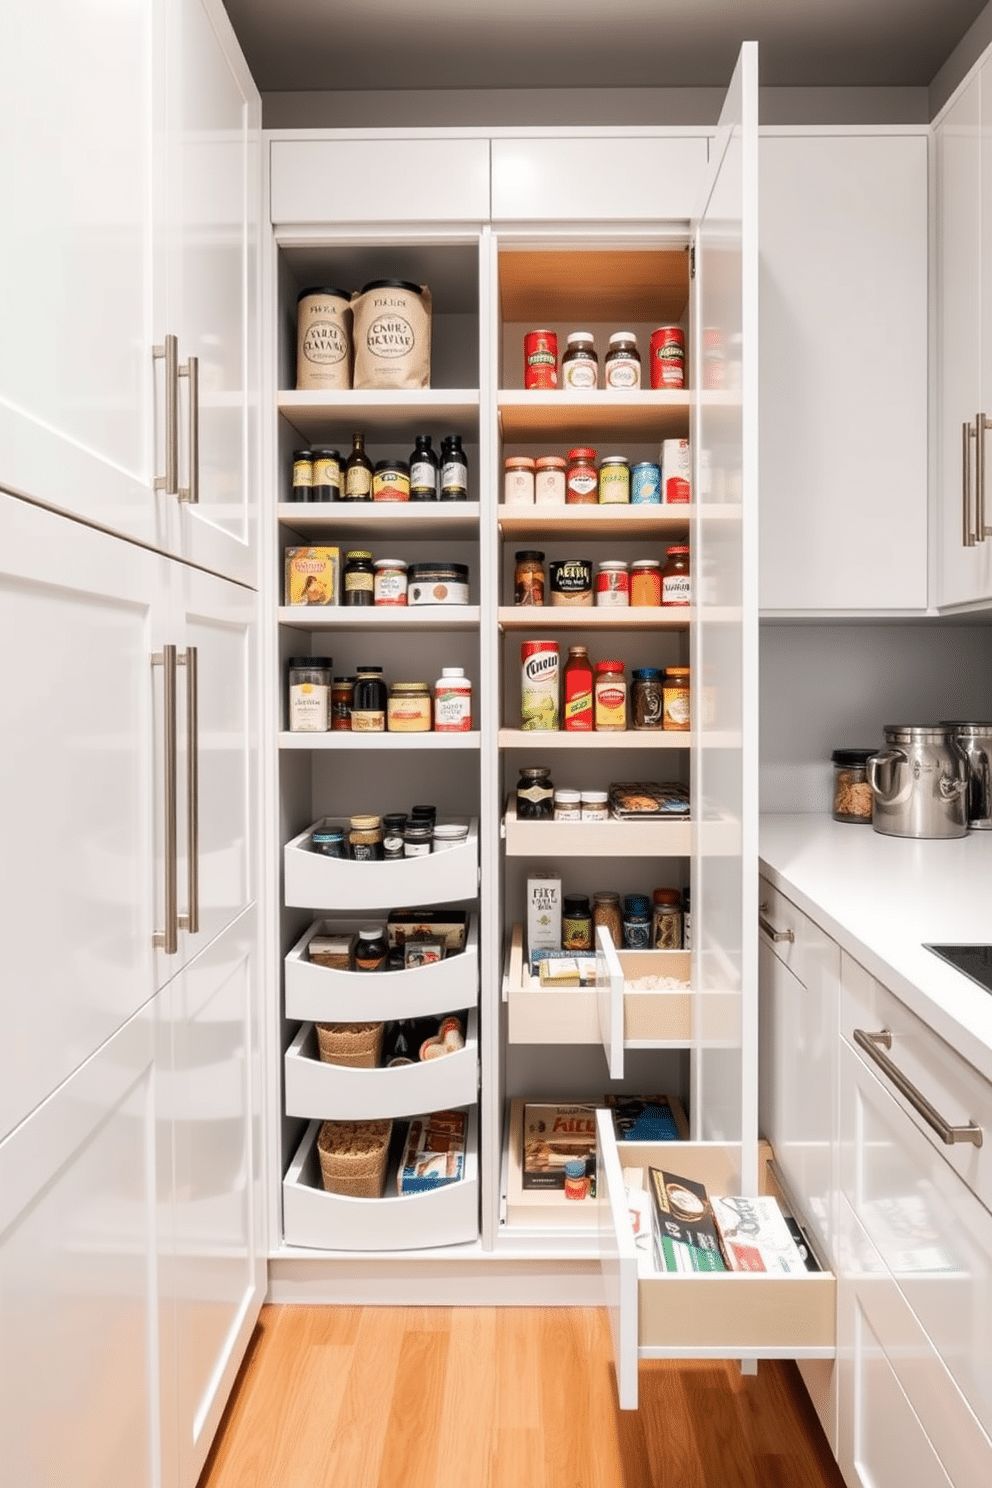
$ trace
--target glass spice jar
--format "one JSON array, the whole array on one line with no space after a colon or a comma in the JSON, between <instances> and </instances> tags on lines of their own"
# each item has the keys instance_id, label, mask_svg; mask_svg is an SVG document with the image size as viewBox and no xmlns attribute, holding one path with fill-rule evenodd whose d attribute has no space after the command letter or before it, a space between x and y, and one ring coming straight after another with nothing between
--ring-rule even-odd
<instances>
[{"instance_id":1,"label":"glass spice jar","mask_svg":"<svg viewBox=\"0 0 992 1488\"><path fill-rule=\"evenodd\" d=\"M515 553L514 594L514 606L543 606L545 602L545 588L546 580L544 564L545 552L534 550L522 550Z\"/></svg>"},{"instance_id":2,"label":"glass spice jar","mask_svg":"<svg viewBox=\"0 0 992 1488\"><path fill-rule=\"evenodd\" d=\"M627 727L627 684L623 663L618 660L608 659L597 662L594 686L594 731L625 731Z\"/></svg>"},{"instance_id":3,"label":"glass spice jar","mask_svg":"<svg viewBox=\"0 0 992 1488\"><path fill-rule=\"evenodd\" d=\"M405 607L407 603L408 575L408 565L404 560L384 558L374 561L373 602L377 606Z\"/></svg>"},{"instance_id":4,"label":"glass spice jar","mask_svg":"<svg viewBox=\"0 0 992 1488\"><path fill-rule=\"evenodd\" d=\"M573 788L563 787L555 790L553 808L553 820L557 822L581 820L581 792Z\"/></svg>"},{"instance_id":5,"label":"glass spice jar","mask_svg":"<svg viewBox=\"0 0 992 1488\"><path fill-rule=\"evenodd\" d=\"M569 451L566 479L566 504L598 504L598 476L595 464L596 450L590 447L576 447Z\"/></svg>"},{"instance_id":6,"label":"glass spice jar","mask_svg":"<svg viewBox=\"0 0 992 1488\"><path fill-rule=\"evenodd\" d=\"M831 756L833 767L833 799L832 816L835 821L851 823L872 823L872 793L867 777L867 760L879 751L872 749L835 749Z\"/></svg>"},{"instance_id":7,"label":"glass spice jar","mask_svg":"<svg viewBox=\"0 0 992 1488\"><path fill-rule=\"evenodd\" d=\"M559 505L566 502L566 478L567 462L562 456L541 456L535 460L535 476L534 499L537 505Z\"/></svg>"},{"instance_id":8,"label":"glass spice jar","mask_svg":"<svg viewBox=\"0 0 992 1488\"><path fill-rule=\"evenodd\" d=\"M581 794L581 821L587 821L604 822L608 820L608 792L604 790L590 790L582 789Z\"/></svg>"},{"instance_id":9,"label":"glass spice jar","mask_svg":"<svg viewBox=\"0 0 992 1488\"><path fill-rule=\"evenodd\" d=\"M653 559L635 560L631 567L631 586L630 603L632 607L657 606L661 604L661 565L659 560Z\"/></svg>"},{"instance_id":10,"label":"glass spice jar","mask_svg":"<svg viewBox=\"0 0 992 1488\"><path fill-rule=\"evenodd\" d=\"M504 489L503 500L505 505L533 505L535 500L535 461L532 457L522 456L509 456L504 461Z\"/></svg>"},{"instance_id":11,"label":"glass spice jar","mask_svg":"<svg viewBox=\"0 0 992 1488\"><path fill-rule=\"evenodd\" d=\"M326 732L330 725L331 675L332 658L315 656L290 657L289 666L288 691L289 732Z\"/></svg>"},{"instance_id":12,"label":"glass spice jar","mask_svg":"<svg viewBox=\"0 0 992 1488\"><path fill-rule=\"evenodd\" d=\"M548 821L553 819L554 807L554 788L550 767L521 767L516 790L516 810L518 820L539 821Z\"/></svg>"},{"instance_id":13,"label":"glass spice jar","mask_svg":"<svg viewBox=\"0 0 992 1488\"><path fill-rule=\"evenodd\" d=\"M588 895L564 894L562 900L562 949L576 951L591 950L593 946L592 916Z\"/></svg>"},{"instance_id":14,"label":"glass spice jar","mask_svg":"<svg viewBox=\"0 0 992 1488\"><path fill-rule=\"evenodd\" d=\"M325 856L341 859L347 858L348 852L345 829L338 826L313 828L311 835L311 842L312 850Z\"/></svg>"},{"instance_id":15,"label":"glass spice jar","mask_svg":"<svg viewBox=\"0 0 992 1488\"><path fill-rule=\"evenodd\" d=\"M372 606L374 602L374 573L371 550L351 550L346 554L343 572L343 602L345 606Z\"/></svg>"},{"instance_id":16,"label":"glass spice jar","mask_svg":"<svg viewBox=\"0 0 992 1488\"><path fill-rule=\"evenodd\" d=\"M632 724L634 730L659 730L663 728L663 683L662 670L658 668L641 668L632 671L631 700Z\"/></svg>"},{"instance_id":17,"label":"glass spice jar","mask_svg":"<svg viewBox=\"0 0 992 1488\"><path fill-rule=\"evenodd\" d=\"M375 973L385 971L388 957L388 945L384 926L379 924L361 928L358 932L355 954L355 970L364 973Z\"/></svg>"},{"instance_id":18,"label":"glass spice jar","mask_svg":"<svg viewBox=\"0 0 992 1488\"><path fill-rule=\"evenodd\" d=\"M623 948L631 950L650 949L652 925L652 907L646 895L632 895L625 898L623 904Z\"/></svg>"},{"instance_id":19,"label":"glass spice jar","mask_svg":"<svg viewBox=\"0 0 992 1488\"><path fill-rule=\"evenodd\" d=\"M656 888L652 895L653 906L652 913L652 945L654 949L677 950L682 948L682 923L681 892L676 888Z\"/></svg>"},{"instance_id":20,"label":"glass spice jar","mask_svg":"<svg viewBox=\"0 0 992 1488\"><path fill-rule=\"evenodd\" d=\"M352 725L351 715L356 680L354 676L333 677L331 697L331 731L351 731Z\"/></svg>"},{"instance_id":21,"label":"glass spice jar","mask_svg":"<svg viewBox=\"0 0 992 1488\"><path fill-rule=\"evenodd\" d=\"M620 949L623 945L623 919L619 894L613 891L602 891L594 893L592 910L594 927L605 926L615 948Z\"/></svg>"},{"instance_id":22,"label":"glass spice jar","mask_svg":"<svg viewBox=\"0 0 992 1488\"><path fill-rule=\"evenodd\" d=\"M431 854L434 828L433 819L425 817L410 817L403 831L405 858L427 856Z\"/></svg>"},{"instance_id":23,"label":"glass spice jar","mask_svg":"<svg viewBox=\"0 0 992 1488\"><path fill-rule=\"evenodd\" d=\"M363 814L351 816L349 823L349 857L355 861L382 861L384 857L383 840L384 836L381 818L377 815Z\"/></svg>"},{"instance_id":24,"label":"glass spice jar","mask_svg":"<svg viewBox=\"0 0 992 1488\"><path fill-rule=\"evenodd\" d=\"M661 604L665 606L689 606L691 602L691 590L689 552L689 547L685 545L674 545L668 549L666 564L661 573Z\"/></svg>"}]
</instances>

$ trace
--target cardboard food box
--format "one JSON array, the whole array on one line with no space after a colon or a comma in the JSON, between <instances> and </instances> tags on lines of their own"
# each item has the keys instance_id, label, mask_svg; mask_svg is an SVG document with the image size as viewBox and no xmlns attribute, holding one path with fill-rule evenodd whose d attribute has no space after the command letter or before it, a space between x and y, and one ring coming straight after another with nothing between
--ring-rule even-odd
<instances>
[{"instance_id":1,"label":"cardboard food box","mask_svg":"<svg viewBox=\"0 0 992 1488\"><path fill-rule=\"evenodd\" d=\"M612 1110L614 1129L618 1142L630 1141L689 1140L689 1127L685 1112L678 1098L667 1094L640 1096L606 1094L605 1104Z\"/></svg>"},{"instance_id":2,"label":"cardboard food box","mask_svg":"<svg viewBox=\"0 0 992 1488\"><path fill-rule=\"evenodd\" d=\"M400 1194L423 1192L461 1180L464 1173L466 1116L460 1111L444 1111L411 1120L408 1128L403 1157L398 1170L397 1189Z\"/></svg>"},{"instance_id":3,"label":"cardboard food box","mask_svg":"<svg viewBox=\"0 0 992 1488\"><path fill-rule=\"evenodd\" d=\"M354 954L357 937L352 933L320 934L311 937L308 948L308 957L312 963L338 970L352 970L354 966Z\"/></svg>"},{"instance_id":4,"label":"cardboard food box","mask_svg":"<svg viewBox=\"0 0 992 1488\"><path fill-rule=\"evenodd\" d=\"M285 549L285 603L290 606L329 606L338 604L340 591L340 548L327 546L291 547Z\"/></svg>"},{"instance_id":5,"label":"cardboard food box","mask_svg":"<svg viewBox=\"0 0 992 1488\"><path fill-rule=\"evenodd\" d=\"M653 1203L656 1228L656 1260L659 1270L696 1271L723 1271L727 1269L722 1253L718 1231L711 1203L704 1186L678 1174L651 1167L646 1171Z\"/></svg>"},{"instance_id":6,"label":"cardboard food box","mask_svg":"<svg viewBox=\"0 0 992 1488\"><path fill-rule=\"evenodd\" d=\"M523 1114L523 1155L522 1188L527 1189L565 1189L565 1162L574 1159L586 1160L588 1173L595 1159L596 1147L595 1106L591 1104L562 1105L537 1103L525 1103Z\"/></svg>"},{"instance_id":7,"label":"cardboard food box","mask_svg":"<svg viewBox=\"0 0 992 1488\"><path fill-rule=\"evenodd\" d=\"M792 1236L776 1199L769 1196L750 1197L713 1195L711 1203L726 1260L730 1270L783 1274L805 1274L808 1268Z\"/></svg>"},{"instance_id":8,"label":"cardboard food box","mask_svg":"<svg viewBox=\"0 0 992 1488\"><path fill-rule=\"evenodd\" d=\"M403 948L411 941L443 941L447 957L464 949L467 935L468 913L462 910L444 909L400 908L390 912L387 919L387 933L389 948Z\"/></svg>"},{"instance_id":9,"label":"cardboard food box","mask_svg":"<svg viewBox=\"0 0 992 1488\"><path fill-rule=\"evenodd\" d=\"M562 946L562 903L561 878L548 870L538 869L527 881L527 948L532 959L534 952L541 949L561 950Z\"/></svg>"}]
</instances>

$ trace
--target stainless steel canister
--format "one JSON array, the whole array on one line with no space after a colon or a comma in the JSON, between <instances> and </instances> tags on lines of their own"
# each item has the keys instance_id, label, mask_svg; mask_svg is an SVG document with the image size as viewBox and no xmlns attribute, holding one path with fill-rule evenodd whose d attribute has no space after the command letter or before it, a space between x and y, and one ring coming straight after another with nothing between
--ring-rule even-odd
<instances>
[{"instance_id":1,"label":"stainless steel canister","mask_svg":"<svg viewBox=\"0 0 992 1488\"><path fill-rule=\"evenodd\" d=\"M974 829L992 830L992 722L942 721L941 726L951 730L954 740L967 759L969 778L967 797L968 825Z\"/></svg>"},{"instance_id":2,"label":"stainless steel canister","mask_svg":"<svg viewBox=\"0 0 992 1488\"><path fill-rule=\"evenodd\" d=\"M966 758L954 739L954 730L946 726L885 725L885 748L867 760L868 779L873 795L872 825L877 832L903 837L928 839L961 837L967 833L968 768Z\"/></svg>"}]
</instances>

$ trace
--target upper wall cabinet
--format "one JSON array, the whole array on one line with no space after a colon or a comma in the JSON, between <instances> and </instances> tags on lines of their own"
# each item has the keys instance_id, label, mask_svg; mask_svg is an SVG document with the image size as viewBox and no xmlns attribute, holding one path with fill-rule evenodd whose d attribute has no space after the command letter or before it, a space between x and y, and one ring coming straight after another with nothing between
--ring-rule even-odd
<instances>
[{"instance_id":1,"label":"upper wall cabinet","mask_svg":"<svg viewBox=\"0 0 992 1488\"><path fill-rule=\"evenodd\" d=\"M763 613L820 613L920 612L927 606L928 240L928 133L768 132L762 133L760 165L760 356L761 462L760 605Z\"/></svg>"},{"instance_id":2,"label":"upper wall cabinet","mask_svg":"<svg viewBox=\"0 0 992 1488\"><path fill-rule=\"evenodd\" d=\"M630 221L690 218L699 210L708 161L708 139L702 130L698 135L668 136L603 134L580 137L496 138L492 142L492 216L494 221Z\"/></svg>"},{"instance_id":3,"label":"upper wall cabinet","mask_svg":"<svg viewBox=\"0 0 992 1488\"><path fill-rule=\"evenodd\" d=\"M48 8L32 8L0 54L0 129L16 145L1 152L0 185L5 208L0 237L4 274L0 298L0 485L232 577L252 580L253 466L250 389L257 372L256 330L258 225L260 213L259 102L219 0L121 0L116 5L61 5L55 27ZM155 346L177 350L166 404L166 358L154 359Z\"/></svg>"},{"instance_id":4,"label":"upper wall cabinet","mask_svg":"<svg viewBox=\"0 0 992 1488\"><path fill-rule=\"evenodd\" d=\"M338 132L334 137L284 132L270 146L270 215L273 224L362 222L366 223L479 222L488 220L490 183L489 140L483 137L417 137L407 131L400 137L353 138Z\"/></svg>"},{"instance_id":5,"label":"upper wall cabinet","mask_svg":"<svg viewBox=\"0 0 992 1488\"><path fill-rule=\"evenodd\" d=\"M934 496L935 570L932 600L938 606L966 605L992 601L992 500L986 475L989 421L992 417L992 262L987 245L992 227L992 147L987 136L992 123L992 61L986 61L966 82L940 120L936 132L937 201L937 421L938 455Z\"/></svg>"}]
</instances>

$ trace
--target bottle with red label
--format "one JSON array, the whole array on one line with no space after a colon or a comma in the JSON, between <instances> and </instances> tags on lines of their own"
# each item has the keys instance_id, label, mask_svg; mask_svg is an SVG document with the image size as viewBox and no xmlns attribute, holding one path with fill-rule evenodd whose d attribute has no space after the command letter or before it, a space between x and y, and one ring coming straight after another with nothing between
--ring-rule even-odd
<instances>
[{"instance_id":1,"label":"bottle with red label","mask_svg":"<svg viewBox=\"0 0 992 1488\"><path fill-rule=\"evenodd\" d=\"M593 671L586 646L579 645L570 646L564 672L564 717L563 726L566 731L593 731Z\"/></svg>"},{"instance_id":2,"label":"bottle with red label","mask_svg":"<svg viewBox=\"0 0 992 1488\"><path fill-rule=\"evenodd\" d=\"M689 606L691 602L691 585L689 555L689 547L684 545L676 545L669 548L667 554L667 561L661 575L661 606Z\"/></svg>"}]
</instances>

